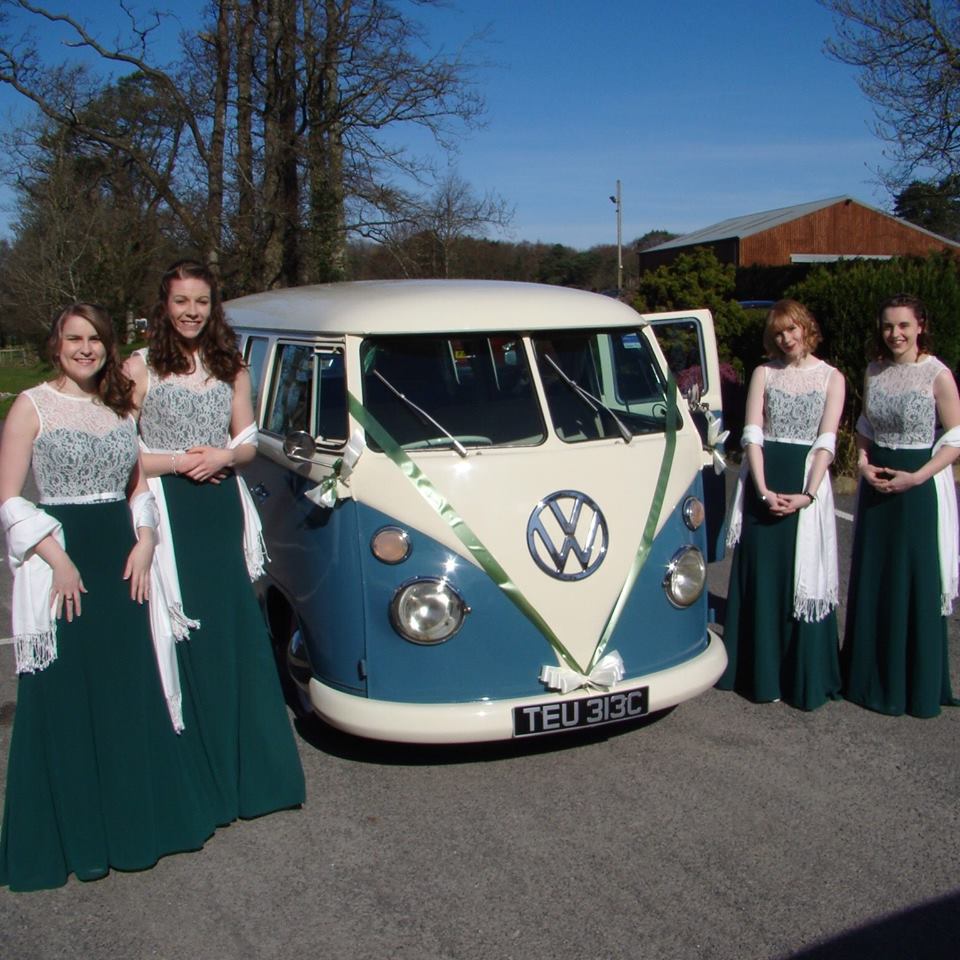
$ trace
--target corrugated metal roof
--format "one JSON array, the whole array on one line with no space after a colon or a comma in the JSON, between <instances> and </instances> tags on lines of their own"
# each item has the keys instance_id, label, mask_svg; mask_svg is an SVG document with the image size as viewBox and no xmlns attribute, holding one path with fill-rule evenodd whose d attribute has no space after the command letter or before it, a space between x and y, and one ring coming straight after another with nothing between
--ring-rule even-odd
<instances>
[{"instance_id":1,"label":"corrugated metal roof","mask_svg":"<svg viewBox=\"0 0 960 960\"><path fill-rule=\"evenodd\" d=\"M752 214L729 219L648 248L644 253L719 241L724 239L748 237L846 200L854 200L846 195L830 198Z\"/></svg>"}]
</instances>

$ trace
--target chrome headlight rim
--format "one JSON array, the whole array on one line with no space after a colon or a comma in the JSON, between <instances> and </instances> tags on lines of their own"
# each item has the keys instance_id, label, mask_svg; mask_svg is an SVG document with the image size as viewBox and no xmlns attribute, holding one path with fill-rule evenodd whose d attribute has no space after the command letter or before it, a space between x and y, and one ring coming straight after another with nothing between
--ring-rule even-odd
<instances>
[{"instance_id":1,"label":"chrome headlight rim","mask_svg":"<svg viewBox=\"0 0 960 960\"><path fill-rule=\"evenodd\" d=\"M371 553L378 561L391 566L403 563L411 556L413 549L413 544L408 531L398 525L388 524L377 529L371 537L370 544ZM403 545L403 553L395 559L385 556L379 542L384 538L394 538L396 542Z\"/></svg>"},{"instance_id":2,"label":"chrome headlight rim","mask_svg":"<svg viewBox=\"0 0 960 960\"><path fill-rule=\"evenodd\" d=\"M692 531L699 529L703 525L705 518L705 508L703 502L696 496L691 495L685 498L682 507L682 514L685 525Z\"/></svg>"},{"instance_id":3,"label":"chrome headlight rim","mask_svg":"<svg viewBox=\"0 0 960 960\"><path fill-rule=\"evenodd\" d=\"M706 587L706 562L702 553L695 545L685 545L676 552L668 563L662 585L668 601L678 609L688 609L701 598ZM679 587L679 577L689 577L693 574L694 591L689 594L682 593ZM690 559L694 564L692 572L688 566Z\"/></svg>"},{"instance_id":4,"label":"chrome headlight rim","mask_svg":"<svg viewBox=\"0 0 960 960\"><path fill-rule=\"evenodd\" d=\"M446 578L431 576L417 576L404 581L395 591L390 603L389 614L392 627L402 639L420 646L433 646L448 641L460 631L470 610L460 593ZM405 620L403 610L404 603L410 599L413 589L432 585L453 601L452 606L454 613L448 630L443 634L430 637L418 634Z\"/></svg>"}]
</instances>

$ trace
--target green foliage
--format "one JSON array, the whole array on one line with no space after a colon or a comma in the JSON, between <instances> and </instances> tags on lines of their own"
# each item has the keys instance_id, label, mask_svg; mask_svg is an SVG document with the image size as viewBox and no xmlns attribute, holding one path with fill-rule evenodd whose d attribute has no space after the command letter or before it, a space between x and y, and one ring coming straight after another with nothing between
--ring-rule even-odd
<instances>
[{"instance_id":1,"label":"green foliage","mask_svg":"<svg viewBox=\"0 0 960 960\"><path fill-rule=\"evenodd\" d=\"M721 264L712 250L704 247L695 247L691 252L680 254L673 263L647 272L640 277L636 307L640 312L709 308L713 316L721 359L734 361L737 356L736 347L740 340L750 329L750 322L744 310L734 298L736 268L731 264Z\"/></svg>"},{"instance_id":2,"label":"green foliage","mask_svg":"<svg viewBox=\"0 0 960 960\"><path fill-rule=\"evenodd\" d=\"M872 355L877 309L884 300L899 293L908 293L924 299L929 311L933 351L953 370L960 360L960 278L957 261L949 254L934 254L924 258L901 258L888 261L851 260L816 267L804 281L791 287L785 294L804 303L819 321L825 340L819 353L841 370L847 379L848 419L852 423L861 408L863 378L867 362Z\"/></svg>"},{"instance_id":3,"label":"green foliage","mask_svg":"<svg viewBox=\"0 0 960 960\"><path fill-rule=\"evenodd\" d=\"M675 239L679 235L663 229L655 229L649 231L634 241L631 246L634 251L639 252L668 241Z\"/></svg>"},{"instance_id":4,"label":"green foliage","mask_svg":"<svg viewBox=\"0 0 960 960\"><path fill-rule=\"evenodd\" d=\"M831 470L835 476L843 476L853 478L858 477L858 451L856 446L855 431L852 424L841 423L840 427L837 433L835 457L831 465Z\"/></svg>"},{"instance_id":5,"label":"green foliage","mask_svg":"<svg viewBox=\"0 0 960 960\"><path fill-rule=\"evenodd\" d=\"M805 279L811 268L812 264L754 265L738 267L736 271L736 282L735 295L737 300L780 300L787 288Z\"/></svg>"},{"instance_id":6,"label":"green foliage","mask_svg":"<svg viewBox=\"0 0 960 960\"><path fill-rule=\"evenodd\" d=\"M960 241L960 176L954 175L937 183L914 180L896 196L894 211L896 215L926 229L945 237Z\"/></svg>"},{"instance_id":7,"label":"green foliage","mask_svg":"<svg viewBox=\"0 0 960 960\"><path fill-rule=\"evenodd\" d=\"M590 278L597 268L597 255L590 251L580 252L560 244L553 244L541 260L537 280L542 283L583 288L588 288Z\"/></svg>"}]
</instances>

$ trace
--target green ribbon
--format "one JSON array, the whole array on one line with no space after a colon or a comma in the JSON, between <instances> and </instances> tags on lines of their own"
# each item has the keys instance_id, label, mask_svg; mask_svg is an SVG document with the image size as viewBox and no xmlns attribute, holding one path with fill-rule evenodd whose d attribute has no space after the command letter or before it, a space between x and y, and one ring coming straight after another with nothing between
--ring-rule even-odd
<instances>
[{"instance_id":1,"label":"green ribbon","mask_svg":"<svg viewBox=\"0 0 960 960\"><path fill-rule=\"evenodd\" d=\"M649 555L661 513L675 453L677 424L677 385L671 373L668 377L665 435L665 444L656 485L639 546L630 570L617 599L609 615L587 671L591 670L602 657L623 611L630 593Z\"/></svg>"},{"instance_id":2,"label":"green ribbon","mask_svg":"<svg viewBox=\"0 0 960 960\"><path fill-rule=\"evenodd\" d=\"M506 572L465 521L442 495L418 466L371 413L348 391L348 405L350 414L373 438L383 451L399 468L426 502L440 515L482 568L507 597L542 634L565 664L579 673L583 672L576 660L533 606L528 601Z\"/></svg>"},{"instance_id":3,"label":"green ribbon","mask_svg":"<svg viewBox=\"0 0 960 960\"><path fill-rule=\"evenodd\" d=\"M587 674L601 658L625 606L628 596L648 557L661 513L676 446L677 412L677 395L676 384L671 374L667 385L666 438L658 478L639 547L627 578L609 615L588 669L584 671L543 618L512 581L506 572L465 521L389 433L352 393L348 392L348 406L350 414L373 438L387 456L404 474L421 496L448 525L481 567L507 597L541 633L565 665L581 674Z\"/></svg>"}]
</instances>

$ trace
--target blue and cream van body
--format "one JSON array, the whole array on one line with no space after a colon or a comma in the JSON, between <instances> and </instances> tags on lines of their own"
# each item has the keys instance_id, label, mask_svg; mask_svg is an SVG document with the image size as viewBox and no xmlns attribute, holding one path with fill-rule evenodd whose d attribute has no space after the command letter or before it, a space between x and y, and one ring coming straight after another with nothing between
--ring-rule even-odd
<instances>
[{"instance_id":1,"label":"blue and cream van body","mask_svg":"<svg viewBox=\"0 0 960 960\"><path fill-rule=\"evenodd\" d=\"M719 386L712 323L706 310L645 317L613 299L563 288L487 281L386 281L294 288L240 298L225 305L251 369L260 434L259 457L243 472L259 506L271 562L261 588L269 624L305 702L332 726L363 736L404 742L468 742L532 736L622 721L675 705L711 687L726 666L722 642L708 627L705 589L707 548L701 471L714 461L685 398L678 393L649 321L696 329L702 381L695 409L719 416Z\"/></svg>"}]
</instances>

